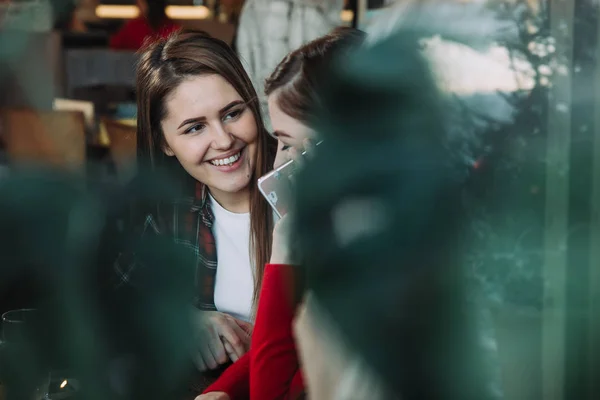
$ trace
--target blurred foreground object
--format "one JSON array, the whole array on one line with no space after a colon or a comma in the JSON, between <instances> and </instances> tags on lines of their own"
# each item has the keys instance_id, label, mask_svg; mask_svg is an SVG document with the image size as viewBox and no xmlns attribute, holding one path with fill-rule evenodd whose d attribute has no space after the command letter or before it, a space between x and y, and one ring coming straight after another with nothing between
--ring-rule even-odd
<instances>
[{"instance_id":1,"label":"blurred foreground object","mask_svg":"<svg viewBox=\"0 0 600 400\"><path fill-rule=\"evenodd\" d=\"M450 144L447 148L463 161L466 180L463 207L470 217L464 219L466 237L461 267L469 290L464 294L472 305L481 306L478 319L485 334L478 340L487 354L498 353L493 363L498 369L501 385L496 385L507 399L531 399L598 398L599 349L598 345L598 258L597 233L599 136L597 105L599 100L598 49L597 21L600 14L596 3L507 1L502 0L479 6L491 12L492 19L477 17L478 8L441 2L402 2L371 29L373 45L393 32L406 36L415 31L446 101L442 113ZM314 186L329 174L323 162L306 185L300 205L307 213L301 222L314 221L312 234L316 236L336 219L344 221L341 237L344 241L360 232L361 222L349 226L343 218L330 218L324 212L309 220L309 206L318 211L325 196L344 183L350 157L350 142L355 146L354 155L368 176L375 182L374 168L389 169L389 164L408 158L382 148L378 158L369 159L374 138L380 137L383 125L393 123L392 112L372 117L369 124L338 118L339 129L357 135L345 144L341 139L320 149L333 171L326 184ZM378 279L375 272L385 268L380 257L364 261L362 275L346 276L347 265L339 261L339 274L315 275L311 283L322 291L315 296L334 320L345 319L338 330L348 337L360 337L365 326L373 326L355 308L371 309L361 303L344 315L342 298L373 302L384 297L387 287L401 279ZM361 75L355 70L350 78L345 78L346 88L337 92L339 99L366 98L379 108L385 86L392 86L389 76L381 77L388 64L371 65L365 56ZM368 332L364 336L364 348L389 345L394 339ZM349 105L340 101L350 116L366 114L369 104ZM509 69L497 74L480 56L505 62ZM354 94L352 81L371 86L360 95ZM327 246L322 236L314 237L314 249ZM396 227L389 213L382 213L384 221ZM429 320L427 309L420 306L421 317ZM414 128L396 129L402 136ZM431 106L423 106L423 114L431 114ZM327 125L323 136L336 127ZM349 265L359 265L348 255ZM358 235L357 249L364 243ZM357 137L359 132L372 142ZM413 285L405 278L408 291ZM400 219L398 227L407 228ZM409 196L397 204L406 204Z\"/></svg>"},{"instance_id":2,"label":"blurred foreground object","mask_svg":"<svg viewBox=\"0 0 600 400\"><path fill-rule=\"evenodd\" d=\"M466 303L465 281L463 271L466 216L462 195L470 167L450 148L444 103L421 50L422 31L408 28L339 62L337 68L326 77L330 88L323 96L323 110L319 125L324 142L298 178L297 219L296 232L308 284L325 316L329 315L356 358L365 362L393 396L410 399L484 399L489 397L485 387L489 379L482 365L475 326ZM308 359L305 370L314 368Z\"/></svg>"},{"instance_id":3,"label":"blurred foreground object","mask_svg":"<svg viewBox=\"0 0 600 400\"><path fill-rule=\"evenodd\" d=\"M303 364L307 366L303 371L305 381L310 393L310 398L319 399L344 400L358 399L387 400L399 399L389 393L382 381L364 361L349 349L338 329L322 311L313 296L309 294L300 308L294 323L294 330L298 351Z\"/></svg>"},{"instance_id":4,"label":"blurred foreground object","mask_svg":"<svg viewBox=\"0 0 600 400\"><path fill-rule=\"evenodd\" d=\"M52 109L52 102L55 97L61 96L64 77L64 71L62 67L62 52L61 35L57 32L33 32L16 29L0 29L0 94L0 107L25 107L37 110L47 111Z\"/></svg>"},{"instance_id":5,"label":"blurred foreground object","mask_svg":"<svg viewBox=\"0 0 600 400\"><path fill-rule=\"evenodd\" d=\"M51 4L51 0L9 0L0 2L0 29L13 30L22 30L32 32L48 32L52 30L53 26L53 10Z\"/></svg>"},{"instance_id":6,"label":"blurred foreground object","mask_svg":"<svg viewBox=\"0 0 600 400\"><path fill-rule=\"evenodd\" d=\"M38 310L32 309L20 309L8 311L2 314L2 338L4 342L0 342L0 358L18 357L22 362L17 365L11 365L11 370L5 372L0 378L5 384L7 391L6 395L8 399L21 397L36 400L47 400L50 382L50 367L44 363L36 363L32 350L36 347L31 343L35 338L37 330L43 330Z\"/></svg>"},{"instance_id":7,"label":"blurred foreground object","mask_svg":"<svg viewBox=\"0 0 600 400\"><path fill-rule=\"evenodd\" d=\"M137 140L137 133L135 125L128 125L122 122L104 119L103 123L110 140L110 154L115 166L118 180L123 183L126 183L134 177L136 172Z\"/></svg>"},{"instance_id":8,"label":"blurred foreground object","mask_svg":"<svg viewBox=\"0 0 600 400\"><path fill-rule=\"evenodd\" d=\"M128 187L106 185L46 168L45 171L25 170L16 171L0 181L0 287L0 294L4 295L18 282L28 281L29 295L21 300L24 306L37 308L40 317L39 326L32 334L26 358L11 354L1 356L0 377L19 368L40 368L50 365L52 369L69 370L81 385L77 398L88 399L126 398L137 399L184 398L192 365L189 357L191 332L188 309L193 295L193 271L184 266L192 264L193 253L169 240L158 237L139 241L136 235L123 228L133 202L159 200L172 191L169 184L156 184L165 180L140 174ZM114 285L113 263L120 252L134 252L144 267L138 271L136 285ZM127 368L118 373L121 382L117 387L111 380L117 364L114 360L127 360ZM20 386L13 386L10 390L20 390Z\"/></svg>"}]
</instances>

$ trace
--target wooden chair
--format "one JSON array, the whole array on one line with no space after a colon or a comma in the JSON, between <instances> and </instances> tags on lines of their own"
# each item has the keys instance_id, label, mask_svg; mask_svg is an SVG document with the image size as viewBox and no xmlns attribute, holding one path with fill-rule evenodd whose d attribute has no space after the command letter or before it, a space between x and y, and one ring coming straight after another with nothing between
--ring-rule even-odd
<instances>
[{"instance_id":1,"label":"wooden chair","mask_svg":"<svg viewBox=\"0 0 600 400\"><path fill-rule=\"evenodd\" d=\"M110 142L109 146L111 157L115 166L117 178L122 182L126 182L132 178L136 172L137 132L137 127L108 119L102 121L108 135Z\"/></svg>"},{"instance_id":2,"label":"wooden chair","mask_svg":"<svg viewBox=\"0 0 600 400\"><path fill-rule=\"evenodd\" d=\"M16 167L29 164L46 164L56 167L72 170L84 170L86 151L85 124L83 113L75 111L67 111L41 112L28 109L2 109L0 112L1 134L8 160L12 167Z\"/></svg>"}]
</instances>

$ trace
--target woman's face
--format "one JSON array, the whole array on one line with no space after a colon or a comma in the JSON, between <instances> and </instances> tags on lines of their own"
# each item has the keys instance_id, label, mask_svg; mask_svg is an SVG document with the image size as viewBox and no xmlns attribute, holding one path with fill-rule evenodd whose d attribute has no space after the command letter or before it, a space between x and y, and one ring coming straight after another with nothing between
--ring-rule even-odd
<instances>
[{"instance_id":1,"label":"woman's face","mask_svg":"<svg viewBox=\"0 0 600 400\"><path fill-rule=\"evenodd\" d=\"M276 168L291 159L290 150L294 148L299 151L303 151L303 141L314 137L314 131L306 125L282 111L278 103L278 91L274 91L268 98L269 113L274 134L278 140L278 146L274 166Z\"/></svg>"},{"instance_id":2,"label":"woman's face","mask_svg":"<svg viewBox=\"0 0 600 400\"><path fill-rule=\"evenodd\" d=\"M184 80L166 99L167 117L161 122L166 143L165 154L176 157L184 169L193 177L207 186L215 198L241 192L247 189L256 163L258 131L256 121L252 111L235 89L225 79L218 75L203 75Z\"/></svg>"}]
</instances>

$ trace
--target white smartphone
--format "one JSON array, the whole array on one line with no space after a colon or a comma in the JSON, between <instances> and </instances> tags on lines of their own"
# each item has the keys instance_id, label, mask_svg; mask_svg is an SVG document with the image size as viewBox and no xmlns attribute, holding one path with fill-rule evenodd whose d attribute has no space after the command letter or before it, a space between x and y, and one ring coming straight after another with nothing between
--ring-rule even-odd
<instances>
[{"instance_id":1,"label":"white smartphone","mask_svg":"<svg viewBox=\"0 0 600 400\"><path fill-rule=\"evenodd\" d=\"M297 164L292 159L258 179L258 186L260 191L277 215L281 218L287 214L291 207L293 198L292 183L292 179L298 168ZM323 141L320 141L315 145L317 146ZM304 151L302 155L307 154Z\"/></svg>"}]
</instances>

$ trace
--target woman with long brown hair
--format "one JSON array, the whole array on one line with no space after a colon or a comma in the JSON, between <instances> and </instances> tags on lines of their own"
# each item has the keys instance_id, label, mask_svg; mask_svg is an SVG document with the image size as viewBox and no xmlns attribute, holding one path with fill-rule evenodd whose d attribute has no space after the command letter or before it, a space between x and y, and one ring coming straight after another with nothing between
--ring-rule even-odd
<instances>
[{"instance_id":1,"label":"woman with long brown hair","mask_svg":"<svg viewBox=\"0 0 600 400\"><path fill-rule=\"evenodd\" d=\"M202 33L186 32L158 40L143 50L137 70L137 123L138 157L140 165L149 167L153 172L167 173L182 185L182 193L170 204L153 204L146 219L145 230L151 229L155 233L171 235L176 242L194 250L197 292L194 324L202 338L195 360L199 370L214 370L231 361L235 361L247 351L254 311L262 281L265 264L270 260L273 213L258 191L256 180L271 168L273 160L269 136L264 127L252 84L233 50L223 42Z\"/></svg>"}]
</instances>

